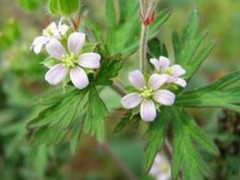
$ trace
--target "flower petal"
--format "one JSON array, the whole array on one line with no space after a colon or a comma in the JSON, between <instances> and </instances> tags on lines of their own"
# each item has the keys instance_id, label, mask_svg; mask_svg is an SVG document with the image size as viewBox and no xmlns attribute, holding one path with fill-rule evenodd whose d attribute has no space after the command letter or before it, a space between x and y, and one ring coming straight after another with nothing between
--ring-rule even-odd
<instances>
[{"instance_id":1,"label":"flower petal","mask_svg":"<svg viewBox=\"0 0 240 180\"><path fill-rule=\"evenodd\" d=\"M163 105L170 106L174 104L175 98L175 94L167 90L158 90L157 92L156 90L153 97L155 101Z\"/></svg>"},{"instance_id":2,"label":"flower petal","mask_svg":"<svg viewBox=\"0 0 240 180\"><path fill-rule=\"evenodd\" d=\"M46 74L45 77L45 79L49 84L54 85L55 85L61 82L65 77L67 73L67 71L66 67L61 64L58 64L56 65L51 68L50 69Z\"/></svg>"},{"instance_id":3,"label":"flower petal","mask_svg":"<svg viewBox=\"0 0 240 180\"><path fill-rule=\"evenodd\" d=\"M85 53L81 55L80 54L79 61L79 65L86 68L90 68L92 69L99 68L100 64L100 62L101 56L99 54L91 52L92 53Z\"/></svg>"},{"instance_id":4,"label":"flower petal","mask_svg":"<svg viewBox=\"0 0 240 180\"><path fill-rule=\"evenodd\" d=\"M71 34L68 39L68 46L69 52L70 50L73 54L77 54L81 49L84 44L85 40L85 34L83 33L77 32L75 32Z\"/></svg>"},{"instance_id":5,"label":"flower petal","mask_svg":"<svg viewBox=\"0 0 240 180\"><path fill-rule=\"evenodd\" d=\"M157 113L156 112L156 108L154 102L151 100L144 100L141 104L140 111L140 115L143 121L148 122L149 122L153 121L156 117Z\"/></svg>"},{"instance_id":6,"label":"flower petal","mask_svg":"<svg viewBox=\"0 0 240 180\"><path fill-rule=\"evenodd\" d=\"M130 94L129 94L125 96L122 98L121 102L124 108L129 109L135 108L137 106L141 103L143 99L142 98L140 95L141 94L136 93L132 93Z\"/></svg>"},{"instance_id":7,"label":"flower petal","mask_svg":"<svg viewBox=\"0 0 240 180\"><path fill-rule=\"evenodd\" d=\"M159 58L159 64L161 69L164 70L170 66L170 61L167 57L161 56Z\"/></svg>"},{"instance_id":8,"label":"flower petal","mask_svg":"<svg viewBox=\"0 0 240 180\"><path fill-rule=\"evenodd\" d=\"M176 84L182 87L186 87L187 83L183 78L175 78L177 79L173 82Z\"/></svg>"},{"instance_id":9,"label":"flower petal","mask_svg":"<svg viewBox=\"0 0 240 180\"><path fill-rule=\"evenodd\" d=\"M156 74L152 74L154 75L151 75L149 82L149 87L150 87L154 90L156 90L160 88L167 80L167 77L164 75Z\"/></svg>"},{"instance_id":10,"label":"flower petal","mask_svg":"<svg viewBox=\"0 0 240 180\"><path fill-rule=\"evenodd\" d=\"M132 72L130 72L128 77L130 82L136 89L140 89L145 87L146 84L145 81L144 77L141 71L137 70L136 70Z\"/></svg>"},{"instance_id":11,"label":"flower petal","mask_svg":"<svg viewBox=\"0 0 240 180\"><path fill-rule=\"evenodd\" d=\"M32 48L35 54L39 54L41 52L43 45L47 44L47 42L51 39L48 37L43 36L40 36L36 37L33 41L31 48L31 50Z\"/></svg>"},{"instance_id":12,"label":"flower petal","mask_svg":"<svg viewBox=\"0 0 240 180\"><path fill-rule=\"evenodd\" d=\"M88 86L89 82L88 77L84 70L83 69L79 67L75 67L74 69L71 69L70 74L70 78L75 87L79 89L82 89Z\"/></svg>"},{"instance_id":13,"label":"flower petal","mask_svg":"<svg viewBox=\"0 0 240 180\"><path fill-rule=\"evenodd\" d=\"M46 49L49 54L50 55L55 58L61 60L66 53L66 52L62 44L56 39L51 39L49 43L47 44Z\"/></svg>"},{"instance_id":14,"label":"flower petal","mask_svg":"<svg viewBox=\"0 0 240 180\"><path fill-rule=\"evenodd\" d=\"M151 65L152 63L158 72L160 69L160 65L159 60L155 58L151 58L150 61Z\"/></svg>"},{"instance_id":15,"label":"flower petal","mask_svg":"<svg viewBox=\"0 0 240 180\"><path fill-rule=\"evenodd\" d=\"M184 75L186 72L186 70L181 67L183 66L178 65L174 65L172 66L171 67L172 74L174 77L178 77Z\"/></svg>"}]
</instances>

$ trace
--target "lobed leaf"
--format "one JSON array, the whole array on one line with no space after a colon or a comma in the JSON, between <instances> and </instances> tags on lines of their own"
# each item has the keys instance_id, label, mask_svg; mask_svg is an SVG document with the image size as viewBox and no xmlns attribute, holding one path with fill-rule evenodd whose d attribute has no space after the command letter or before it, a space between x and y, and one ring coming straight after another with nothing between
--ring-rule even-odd
<instances>
[{"instance_id":1,"label":"lobed leaf","mask_svg":"<svg viewBox=\"0 0 240 180\"><path fill-rule=\"evenodd\" d=\"M145 145L144 166L146 171L149 171L154 161L156 155L159 150L161 150L162 147L164 143L165 137L165 133L167 128L168 122L168 118L169 118L168 114L167 109L163 109L162 111L158 113L157 118L151 123L150 123L149 127L145 133L145 136L144 136L146 143L145 141Z\"/></svg>"},{"instance_id":2,"label":"lobed leaf","mask_svg":"<svg viewBox=\"0 0 240 180\"><path fill-rule=\"evenodd\" d=\"M172 107L170 110L172 118L173 130L173 149L172 172L172 179L177 179L181 169L183 179L190 180L193 176L195 180L196 179L202 179L210 173L210 171L207 165L201 157L199 153L198 153L193 145L193 141L200 146L206 151L214 154L218 154L218 150L217 148L196 125L192 117L187 114L183 109Z\"/></svg>"},{"instance_id":3,"label":"lobed leaf","mask_svg":"<svg viewBox=\"0 0 240 180\"><path fill-rule=\"evenodd\" d=\"M88 105L86 113L86 118L85 122L84 127L85 132L90 134L96 137L99 143L104 143L105 139L105 122L108 110L105 104L100 97L95 87L92 87L90 90L88 100Z\"/></svg>"}]
</instances>

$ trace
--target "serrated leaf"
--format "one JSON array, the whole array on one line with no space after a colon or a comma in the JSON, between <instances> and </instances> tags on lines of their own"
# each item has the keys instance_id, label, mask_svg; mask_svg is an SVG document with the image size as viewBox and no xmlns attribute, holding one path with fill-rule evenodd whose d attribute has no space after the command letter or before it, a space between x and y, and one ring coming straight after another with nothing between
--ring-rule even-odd
<instances>
[{"instance_id":1,"label":"serrated leaf","mask_svg":"<svg viewBox=\"0 0 240 180\"><path fill-rule=\"evenodd\" d=\"M204 87L193 90L188 91L183 93L178 96L177 97L176 102L175 104L179 106L192 107L218 107L227 108L234 111L239 112L240 112L239 104L240 102L240 71L236 71L219 79L211 84Z\"/></svg>"},{"instance_id":2,"label":"serrated leaf","mask_svg":"<svg viewBox=\"0 0 240 180\"><path fill-rule=\"evenodd\" d=\"M121 54L120 56L119 54L112 57L107 58L102 60L101 68L97 74L95 80L95 84L98 85L110 85L112 83L111 79L117 76L118 73L122 67L122 63Z\"/></svg>"},{"instance_id":3,"label":"serrated leaf","mask_svg":"<svg viewBox=\"0 0 240 180\"><path fill-rule=\"evenodd\" d=\"M135 127L138 126L141 119L139 115L132 115L132 112L127 112L124 116L116 126L114 130L115 133L117 133L123 130L127 126L131 124L134 124Z\"/></svg>"},{"instance_id":4,"label":"serrated leaf","mask_svg":"<svg viewBox=\"0 0 240 180\"><path fill-rule=\"evenodd\" d=\"M104 143L105 139L105 126L106 116L108 111L106 106L105 104L100 97L95 87L92 87L90 90L88 100L88 105L86 114L86 118L85 122L84 127L85 132L95 136L99 143Z\"/></svg>"},{"instance_id":5,"label":"serrated leaf","mask_svg":"<svg viewBox=\"0 0 240 180\"><path fill-rule=\"evenodd\" d=\"M173 128L173 150L172 173L172 179L177 179L177 178L181 169L182 171L183 179L190 180L193 176L195 180L196 179L202 179L210 173L210 171L207 165L201 157L193 145L193 141L200 145L205 150L212 153L218 153L217 147L213 144L195 124L192 118L183 110L179 108L171 107L170 112L171 112Z\"/></svg>"},{"instance_id":6,"label":"serrated leaf","mask_svg":"<svg viewBox=\"0 0 240 180\"><path fill-rule=\"evenodd\" d=\"M79 111L83 112L83 108L81 104L84 104L85 100L84 98L88 90L87 88L83 90L78 90L74 89L63 95L59 96L55 96L56 99L61 98L52 104L39 113L37 117L29 122L27 125L33 135L32 140L34 144L42 144L51 145L56 144L63 140L63 139L71 129L78 115Z\"/></svg>"},{"instance_id":7,"label":"serrated leaf","mask_svg":"<svg viewBox=\"0 0 240 180\"><path fill-rule=\"evenodd\" d=\"M157 118L151 123L150 123L149 127L146 132L144 137L146 142L145 146L144 165L146 172L147 170L148 172L152 165L156 155L158 151L160 151L164 143L165 137L165 133L167 128L169 117L167 111L167 109L163 109L162 111L158 113Z\"/></svg>"},{"instance_id":8,"label":"serrated leaf","mask_svg":"<svg viewBox=\"0 0 240 180\"><path fill-rule=\"evenodd\" d=\"M156 36L160 31L160 27L168 20L171 15L172 11L171 11L168 9L164 10L162 10L157 16L154 20L152 24L150 24L149 33L149 38L152 38Z\"/></svg>"}]
</instances>

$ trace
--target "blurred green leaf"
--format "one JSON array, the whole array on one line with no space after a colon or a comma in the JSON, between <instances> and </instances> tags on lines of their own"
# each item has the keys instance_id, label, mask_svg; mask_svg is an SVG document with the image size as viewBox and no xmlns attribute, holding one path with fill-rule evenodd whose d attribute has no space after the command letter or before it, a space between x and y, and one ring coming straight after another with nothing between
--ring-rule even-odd
<instances>
[{"instance_id":1,"label":"blurred green leaf","mask_svg":"<svg viewBox=\"0 0 240 180\"><path fill-rule=\"evenodd\" d=\"M59 16L69 16L73 14L74 13L75 13L80 10L80 0L70 0L72 1L66 0L49 0L49 11L53 14Z\"/></svg>"}]
</instances>

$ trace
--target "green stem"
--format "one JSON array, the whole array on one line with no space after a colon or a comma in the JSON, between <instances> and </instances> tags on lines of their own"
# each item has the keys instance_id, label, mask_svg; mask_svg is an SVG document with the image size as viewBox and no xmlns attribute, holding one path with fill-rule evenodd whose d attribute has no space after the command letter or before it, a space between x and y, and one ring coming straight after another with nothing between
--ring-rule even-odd
<instances>
[{"instance_id":1,"label":"green stem","mask_svg":"<svg viewBox=\"0 0 240 180\"><path fill-rule=\"evenodd\" d=\"M147 72L147 46L148 32L147 34L148 30L148 28L149 27L145 26L142 22L141 33L139 48L139 54L140 62L139 60L140 65L140 69L143 73ZM145 14L142 14L145 12L141 12L143 19L145 16ZM140 3L144 2L140 0ZM140 6L143 7L143 5ZM143 9L142 11L144 11Z\"/></svg>"}]
</instances>

